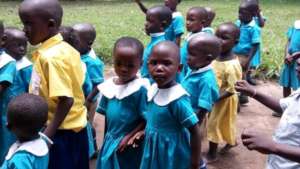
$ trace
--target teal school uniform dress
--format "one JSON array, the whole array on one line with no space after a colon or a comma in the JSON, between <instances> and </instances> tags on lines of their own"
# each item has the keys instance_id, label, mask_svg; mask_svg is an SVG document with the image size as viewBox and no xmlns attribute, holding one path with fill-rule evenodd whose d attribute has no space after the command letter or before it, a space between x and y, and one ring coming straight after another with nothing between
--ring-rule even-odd
<instances>
[{"instance_id":1,"label":"teal school uniform dress","mask_svg":"<svg viewBox=\"0 0 300 169\"><path fill-rule=\"evenodd\" d=\"M284 66L282 70L279 82L281 86L286 87L290 87L294 89L295 90L299 88L300 86L300 82L298 78L296 70L296 65L297 67L296 61L294 61L290 64L284 64ZM294 26L288 29L287 36L290 43L289 42L288 51L291 56L297 52L300 52L300 20L297 20L294 24Z\"/></svg>"},{"instance_id":2,"label":"teal school uniform dress","mask_svg":"<svg viewBox=\"0 0 300 169\"><path fill-rule=\"evenodd\" d=\"M152 48L158 43L166 40L164 31L160 33L158 33L150 34L151 40L149 44L146 47L143 54L143 63L141 69L140 68L141 77L146 78L148 78L152 84L153 81L149 73L148 66L148 64L147 64L152 51Z\"/></svg>"},{"instance_id":3,"label":"teal school uniform dress","mask_svg":"<svg viewBox=\"0 0 300 169\"><path fill-rule=\"evenodd\" d=\"M167 89L159 89L155 82L148 91L147 97L148 103L147 110L144 114L147 124L146 122L144 145L144 150L140 169L188 169L190 165L191 161L190 132L186 129L192 126L197 125L198 119L191 106L187 93L180 84L178 84Z\"/></svg>"},{"instance_id":4,"label":"teal school uniform dress","mask_svg":"<svg viewBox=\"0 0 300 169\"><path fill-rule=\"evenodd\" d=\"M39 138L34 140L26 142L21 143L17 141L10 148L8 153L5 158L5 160L1 167L1 169L48 169L49 156L49 152L47 144L42 138Z\"/></svg>"},{"instance_id":5,"label":"teal school uniform dress","mask_svg":"<svg viewBox=\"0 0 300 169\"><path fill-rule=\"evenodd\" d=\"M175 42L177 37L182 35L184 32L185 27L184 20L184 19L181 13L179 12L173 12L172 15L172 21L169 27L165 30L165 34L166 40L172 41Z\"/></svg>"},{"instance_id":6,"label":"teal school uniform dress","mask_svg":"<svg viewBox=\"0 0 300 169\"><path fill-rule=\"evenodd\" d=\"M203 32L211 34L214 34L215 32L213 28L211 27L205 27L202 29L202 33Z\"/></svg>"},{"instance_id":7,"label":"teal school uniform dress","mask_svg":"<svg viewBox=\"0 0 300 169\"><path fill-rule=\"evenodd\" d=\"M106 118L106 131L103 144L97 160L97 169L139 169L140 162L142 153L142 146L135 148L128 147L124 152L118 152L118 147L123 138L139 125L143 120L142 115L145 110L146 112L147 96L147 89L150 85L149 79L138 78L126 84L122 85L118 85L114 83L114 77L97 86L101 94L101 99L98 107L96 112L102 113Z\"/></svg>"},{"instance_id":8,"label":"teal school uniform dress","mask_svg":"<svg viewBox=\"0 0 300 169\"><path fill-rule=\"evenodd\" d=\"M16 62L17 73L17 77L19 82L16 84L20 84L19 88L20 87L24 87L25 88L25 92L28 92L29 88L33 66L31 61L25 56L24 57Z\"/></svg>"},{"instance_id":9,"label":"teal school uniform dress","mask_svg":"<svg viewBox=\"0 0 300 169\"><path fill-rule=\"evenodd\" d=\"M2 52L0 56L0 83L4 82L9 83L9 87L4 90L0 96L0 110L1 114L0 129L0 165L4 161L5 155L7 152L9 148L15 141L15 136L6 128L7 118L6 119L7 108L9 101L17 95L19 91L12 91L13 87L16 76L17 71L16 68L16 61L10 56L4 52Z\"/></svg>"},{"instance_id":10,"label":"teal school uniform dress","mask_svg":"<svg viewBox=\"0 0 300 169\"><path fill-rule=\"evenodd\" d=\"M190 94L191 104L193 108L194 112L198 112L200 108L206 109L208 111L206 112L211 112L213 106L216 101L218 100L219 96L219 89L216 78L215 73L214 73L211 65L206 66L195 71L190 70L182 82L182 84L186 91Z\"/></svg>"},{"instance_id":11,"label":"teal school uniform dress","mask_svg":"<svg viewBox=\"0 0 300 169\"><path fill-rule=\"evenodd\" d=\"M240 23L242 22L239 20L237 20L236 24L240 29L240 34L239 43L233 48L233 52L238 55L248 56L252 47L252 45L257 44L259 44L258 50L257 51L250 62L250 66L252 67L256 67L260 65L261 61L260 51L261 37L261 29L256 23L254 19L249 23L247 24Z\"/></svg>"}]
</instances>

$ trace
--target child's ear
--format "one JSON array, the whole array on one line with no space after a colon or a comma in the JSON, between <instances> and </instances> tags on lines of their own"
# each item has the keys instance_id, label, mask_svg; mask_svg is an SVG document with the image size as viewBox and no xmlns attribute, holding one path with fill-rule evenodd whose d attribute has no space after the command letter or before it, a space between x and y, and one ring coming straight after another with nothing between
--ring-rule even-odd
<instances>
[{"instance_id":1,"label":"child's ear","mask_svg":"<svg viewBox=\"0 0 300 169\"><path fill-rule=\"evenodd\" d=\"M56 28L57 26L57 24L55 20L53 19L49 19L48 22L48 26L51 30L51 28Z\"/></svg>"},{"instance_id":2,"label":"child's ear","mask_svg":"<svg viewBox=\"0 0 300 169\"><path fill-rule=\"evenodd\" d=\"M166 27L167 27L168 23L166 20L163 20L161 23L161 30L163 33Z\"/></svg>"}]
</instances>

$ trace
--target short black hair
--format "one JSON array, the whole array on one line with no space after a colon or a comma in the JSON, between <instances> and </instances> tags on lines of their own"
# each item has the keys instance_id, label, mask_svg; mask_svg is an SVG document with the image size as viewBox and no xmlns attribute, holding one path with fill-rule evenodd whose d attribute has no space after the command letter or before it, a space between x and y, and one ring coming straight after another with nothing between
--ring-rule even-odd
<instances>
[{"instance_id":1,"label":"short black hair","mask_svg":"<svg viewBox=\"0 0 300 169\"><path fill-rule=\"evenodd\" d=\"M240 5L240 8L247 9L245 10L249 11L254 15L255 12L258 11L259 7L259 5L257 1L255 0L243 0Z\"/></svg>"},{"instance_id":2,"label":"short black hair","mask_svg":"<svg viewBox=\"0 0 300 169\"><path fill-rule=\"evenodd\" d=\"M11 123L10 125L28 135L36 135L42 128L45 124L47 120L48 110L48 106L46 101L42 97L35 95L26 93L18 96L11 100L9 104L8 105L8 109L7 118L9 123Z\"/></svg>"},{"instance_id":3,"label":"short black hair","mask_svg":"<svg viewBox=\"0 0 300 169\"><path fill-rule=\"evenodd\" d=\"M233 33L234 31L234 38L238 40L239 40L240 34L240 29L237 25L232 22L227 22L220 24L217 29L220 27L225 26L229 27L232 31Z\"/></svg>"},{"instance_id":4,"label":"short black hair","mask_svg":"<svg viewBox=\"0 0 300 169\"><path fill-rule=\"evenodd\" d=\"M200 19L204 19L206 22L208 19L208 14L207 10L203 7L193 7L188 10L189 11L193 11L191 10L196 11L197 15L202 17L204 17Z\"/></svg>"},{"instance_id":5,"label":"short black hair","mask_svg":"<svg viewBox=\"0 0 300 169\"><path fill-rule=\"evenodd\" d=\"M79 23L72 26L73 31L79 32L80 34L84 34L84 38L85 37L88 39L84 39L91 42L95 42L94 41L96 37L96 30L94 26L92 24L88 23Z\"/></svg>"},{"instance_id":6,"label":"short black hair","mask_svg":"<svg viewBox=\"0 0 300 169\"><path fill-rule=\"evenodd\" d=\"M171 41L167 40L166 41L162 41L155 45L153 48L151 55L152 55L153 51L156 50L161 50L167 48L169 49L166 51L171 52L172 52L172 56L176 58L173 59L176 59L179 63L180 61L180 50L177 44Z\"/></svg>"},{"instance_id":7,"label":"short black hair","mask_svg":"<svg viewBox=\"0 0 300 169\"><path fill-rule=\"evenodd\" d=\"M171 23L172 19L172 12L168 7L161 5L158 6L155 6L150 8L149 10L148 8L148 11L152 11L157 15L159 20L162 24L165 30Z\"/></svg>"},{"instance_id":8,"label":"short black hair","mask_svg":"<svg viewBox=\"0 0 300 169\"><path fill-rule=\"evenodd\" d=\"M0 34L3 34L4 30L4 26L2 21L0 19Z\"/></svg>"},{"instance_id":9,"label":"short black hair","mask_svg":"<svg viewBox=\"0 0 300 169\"><path fill-rule=\"evenodd\" d=\"M137 52L140 60L141 58L142 60L143 55L144 47L142 43L142 42L135 38L131 37L122 37L118 39L115 43L113 51L114 51L119 47L127 47L134 48Z\"/></svg>"},{"instance_id":10,"label":"short black hair","mask_svg":"<svg viewBox=\"0 0 300 169\"><path fill-rule=\"evenodd\" d=\"M65 41L71 45L73 46L72 43L72 27L70 26L62 26L59 28L59 32L62 36L64 41Z\"/></svg>"}]
</instances>

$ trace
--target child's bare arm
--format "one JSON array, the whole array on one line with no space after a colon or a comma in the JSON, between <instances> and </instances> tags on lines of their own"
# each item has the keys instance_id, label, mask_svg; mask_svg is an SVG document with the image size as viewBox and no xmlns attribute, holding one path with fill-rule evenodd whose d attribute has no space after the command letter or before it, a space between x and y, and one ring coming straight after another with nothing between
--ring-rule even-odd
<instances>
[{"instance_id":1,"label":"child's bare arm","mask_svg":"<svg viewBox=\"0 0 300 169\"><path fill-rule=\"evenodd\" d=\"M219 101L220 101L227 98L228 97L233 96L231 95L235 94L227 91L220 91L220 96L218 100Z\"/></svg>"},{"instance_id":2,"label":"child's bare arm","mask_svg":"<svg viewBox=\"0 0 300 169\"><path fill-rule=\"evenodd\" d=\"M244 80L237 82L235 87L237 91L245 94L251 97L252 97L266 106L273 110L277 112L282 113L283 111L279 103L279 100L275 98L262 93L258 91L250 85Z\"/></svg>"},{"instance_id":3,"label":"child's bare arm","mask_svg":"<svg viewBox=\"0 0 300 169\"><path fill-rule=\"evenodd\" d=\"M262 29L265 25L265 19L262 15L262 13L261 9L258 9L257 14L259 27L260 26Z\"/></svg>"},{"instance_id":4,"label":"child's bare arm","mask_svg":"<svg viewBox=\"0 0 300 169\"><path fill-rule=\"evenodd\" d=\"M139 8L143 11L142 12L146 14L148 9L147 9L141 1L142 0L136 0L134 1L138 4Z\"/></svg>"},{"instance_id":5,"label":"child's bare arm","mask_svg":"<svg viewBox=\"0 0 300 169\"><path fill-rule=\"evenodd\" d=\"M200 164L201 158L202 160L201 153L201 139L200 126L197 124L189 128L189 130L191 134L191 142L190 140L191 146L191 169L199 169L199 166L203 164Z\"/></svg>"},{"instance_id":6,"label":"child's bare arm","mask_svg":"<svg viewBox=\"0 0 300 169\"><path fill-rule=\"evenodd\" d=\"M56 112L53 119L50 123L46 128L44 132L46 136L47 135L50 138L55 135L56 131L64 120L71 108L73 104L74 100L73 98L67 97L63 96L65 97L59 97L59 100L57 106Z\"/></svg>"},{"instance_id":7,"label":"child's bare arm","mask_svg":"<svg viewBox=\"0 0 300 169\"><path fill-rule=\"evenodd\" d=\"M176 39L176 43L180 48L181 42L181 36L177 36Z\"/></svg>"},{"instance_id":8,"label":"child's bare arm","mask_svg":"<svg viewBox=\"0 0 300 169\"><path fill-rule=\"evenodd\" d=\"M242 141L245 146L250 150L255 150L261 152L259 153L268 154L275 154L284 158L300 163L300 149L299 147L291 146L274 142L271 138L266 137L266 135L264 134L257 133L253 131L245 131L242 135Z\"/></svg>"}]
</instances>

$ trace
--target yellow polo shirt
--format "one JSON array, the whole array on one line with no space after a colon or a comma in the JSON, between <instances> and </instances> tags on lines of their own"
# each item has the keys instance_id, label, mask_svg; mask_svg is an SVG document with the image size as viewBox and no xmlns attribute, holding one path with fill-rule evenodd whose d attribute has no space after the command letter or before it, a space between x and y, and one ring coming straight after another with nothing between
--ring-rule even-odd
<instances>
[{"instance_id":1,"label":"yellow polo shirt","mask_svg":"<svg viewBox=\"0 0 300 169\"><path fill-rule=\"evenodd\" d=\"M82 86L84 81L84 75L82 67L79 53L75 49L65 42L60 34L58 34L42 43L41 46L32 54L32 58L34 62L34 67L30 87L30 93L42 96L47 100L49 108L47 125L53 120L56 110L58 102L58 97L64 96L73 98L74 100L73 106L72 106L65 119L60 126L59 129L73 130L77 132L86 126L87 120L87 111L84 105L84 95L82 90Z\"/></svg>"}]
</instances>

